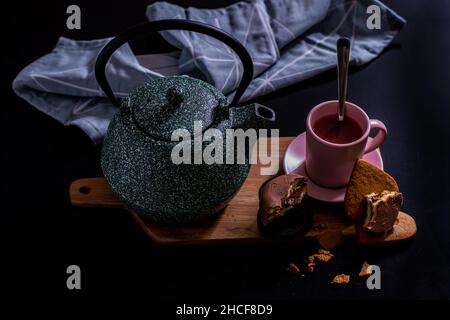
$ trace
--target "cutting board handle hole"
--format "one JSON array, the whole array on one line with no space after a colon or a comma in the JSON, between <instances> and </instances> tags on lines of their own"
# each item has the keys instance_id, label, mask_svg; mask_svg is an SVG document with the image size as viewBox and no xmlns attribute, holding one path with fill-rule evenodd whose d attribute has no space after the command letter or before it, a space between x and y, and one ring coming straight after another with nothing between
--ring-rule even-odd
<instances>
[{"instance_id":1,"label":"cutting board handle hole","mask_svg":"<svg viewBox=\"0 0 450 320\"><path fill-rule=\"evenodd\" d=\"M91 190L89 187L85 186L81 186L79 189L79 192L82 194L89 194Z\"/></svg>"}]
</instances>

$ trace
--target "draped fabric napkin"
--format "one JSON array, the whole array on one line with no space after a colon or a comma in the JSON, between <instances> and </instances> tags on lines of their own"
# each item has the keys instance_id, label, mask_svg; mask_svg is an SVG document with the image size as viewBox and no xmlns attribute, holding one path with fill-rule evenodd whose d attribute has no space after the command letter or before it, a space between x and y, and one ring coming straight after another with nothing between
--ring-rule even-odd
<instances>
[{"instance_id":1,"label":"draped fabric napkin","mask_svg":"<svg viewBox=\"0 0 450 320\"><path fill-rule=\"evenodd\" d=\"M241 100L252 99L313 76L336 65L336 40L344 35L352 40L351 65L361 65L374 59L392 40L405 23L404 19L377 0L254 0L239 2L225 8L209 9L185 8L165 2L157 2L148 6L146 14L150 21L164 19L186 19L208 23L230 33L246 47L253 59L255 71L254 78ZM40 110L66 125L76 125L85 131L95 143L101 142L106 132L110 119L118 109L109 102L99 87L94 76L94 67L96 56L109 39L77 41L61 37L53 51L37 60L20 72L13 83L13 88L18 95ZM147 80L167 75L186 74L208 81L231 98L243 71L239 61L230 48L214 39L200 34L184 31L166 31L161 34L170 43L181 50L175 53L141 56L136 57L126 43L113 56L107 68L107 76L116 95L123 96ZM366 8L375 4L380 10L380 29L368 29L367 21L371 14Z\"/></svg>"}]
</instances>

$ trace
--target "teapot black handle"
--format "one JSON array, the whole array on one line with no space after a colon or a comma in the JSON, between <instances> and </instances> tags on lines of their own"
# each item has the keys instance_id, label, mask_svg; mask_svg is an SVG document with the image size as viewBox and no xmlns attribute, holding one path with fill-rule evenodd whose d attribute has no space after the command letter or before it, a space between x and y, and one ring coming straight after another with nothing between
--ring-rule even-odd
<instances>
[{"instance_id":1,"label":"teapot black handle","mask_svg":"<svg viewBox=\"0 0 450 320\"><path fill-rule=\"evenodd\" d=\"M139 36L152 32L171 30L183 30L201 33L212 37L223 42L231 48L237 55L240 59L243 67L243 74L230 106L236 105L250 83L253 77L253 65L251 57L245 47L231 35L213 26L204 23L186 20L172 19L162 20L154 21L135 26L120 34L107 43L98 55L95 66L95 76L98 83L106 95L112 102L116 106L120 107L120 103L115 96L106 78L106 66L113 53L121 46L130 40Z\"/></svg>"}]
</instances>

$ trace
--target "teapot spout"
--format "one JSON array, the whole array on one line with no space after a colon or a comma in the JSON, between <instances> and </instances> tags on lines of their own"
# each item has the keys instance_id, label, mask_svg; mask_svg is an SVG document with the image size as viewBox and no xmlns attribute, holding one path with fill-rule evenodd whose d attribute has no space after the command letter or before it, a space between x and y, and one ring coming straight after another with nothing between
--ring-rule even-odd
<instances>
[{"instance_id":1,"label":"teapot spout","mask_svg":"<svg viewBox=\"0 0 450 320\"><path fill-rule=\"evenodd\" d=\"M258 129L266 127L268 121L275 121L275 112L271 109L258 103L254 103L249 105L238 107L234 107L230 108L229 114L232 128L241 128L245 130L251 128Z\"/></svg>"}]
</instances>

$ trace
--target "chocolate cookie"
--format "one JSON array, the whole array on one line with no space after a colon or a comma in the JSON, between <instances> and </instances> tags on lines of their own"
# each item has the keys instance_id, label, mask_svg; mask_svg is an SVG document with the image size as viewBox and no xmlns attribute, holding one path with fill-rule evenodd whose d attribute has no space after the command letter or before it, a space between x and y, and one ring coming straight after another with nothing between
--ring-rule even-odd
<instances>
[{"instance_id":1,"label":"chocolate cookie","mask_svg":"<svg viewBox=\"0 0 450 320\"><path fill-rule=\"evenodd\" d=\"M312 213L309 207L309 199L306 193L306 188L307 178L303 176L295 174L288 174L275 177L269 180L261 187L259 195L260 197L260 205L257 219L258 225L262 233L271 237L283 238L296 236L305 232L309 229L312 223Z\"/></svg>"}]
</instances>

